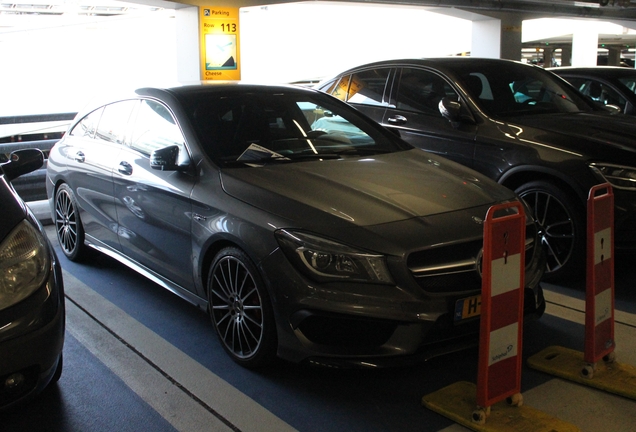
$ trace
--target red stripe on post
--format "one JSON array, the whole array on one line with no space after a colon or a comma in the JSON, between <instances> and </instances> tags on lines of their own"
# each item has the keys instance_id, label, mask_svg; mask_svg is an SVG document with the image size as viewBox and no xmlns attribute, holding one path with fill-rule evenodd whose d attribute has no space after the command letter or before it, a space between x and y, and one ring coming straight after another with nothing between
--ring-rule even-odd
<instances>
[{"instance_id":1,"label":"red stripe on post","mask_svg":"<svg viewBox=\"0 0 636 432\"><path fill-rule=\"evenodd\" d=\"M477 385L477 406L488 407L501 400L520 392L524 277L525 271L525 216L522 205L518 202L493 206L488 210L484 224L484 242L481 316L479 358Z\"/></svg>"},{"instance_id":2,"label":"red stripe on post","mask_svg":"<svg viewBox=\"0 0 636 432\"><path fill-rule=\"evenodd\" d=\"M584 359L586 363L595 364L606 355L612 352L615 348L614 335L614 198L611 185L608 183L595 186L589 192L587 207L587 250L586 295L585 344Z\"/></svg>"}]
</instances>

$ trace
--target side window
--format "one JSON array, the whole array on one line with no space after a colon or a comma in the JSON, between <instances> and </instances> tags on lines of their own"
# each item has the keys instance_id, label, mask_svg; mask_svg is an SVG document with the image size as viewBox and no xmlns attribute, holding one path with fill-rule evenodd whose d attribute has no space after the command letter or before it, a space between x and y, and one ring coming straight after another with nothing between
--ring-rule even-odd
<instances>
[{"instance_id":1,"label":"side window","mask_svg":"<svg viewBox=\"0 0 636 432\"><path fill-rule=\"evenodd\" d=\"M624 110L626 104L626 100L617 92L614 89L607 85L598 81L590 80L589 85L588 94L590 98L606 105L609 104L615 105L620 107Z\"/></svg>"},{"instance_id":2,"label":"side window","mask_svg":"<svg viewBox=\"0 0 636 432\"><path fill-rule=\"evenodd\" d=\"M103 108L99 108L86 116L74 127L70 133L70 135L78 137L84 137L93 138L95 135L99 121L103 111Z\"/></svg>"},{"instance_id":3,"label":"side window","mask_svg":"<svg viewBox=\"0 0 636 432\"><path fill-rule=\"evenodd\" d=\"M137 101L129 100L111 104L104 107L104 111L99 122L96 134L96 138L105 141L117 144L124 144L130 118L134 106Z\"/></svg>"},{"instance_id":4,"label":"side window","mask_svg":"<svg viewBox=\"0 0 636 432\"><path fill-rule=\"evenodd\" d=\"M329 88L328 93L337 98L343 101L346 101L349 88L349 84L351 76L347 75L348 76L344 76L331 87Z\"/></svg>"},{"instance_id":5,"label":"side window","mask_svg":"<svg viewBox=\"0 0 636 432\"><path fill-rule=\"evenodd\" d=\"M585 85L588 81L588 80L584 78L572 77L564 77L569 83L580 91L583 92L585 87Z\"/></svg>"},{"instance_id":6,"label":"side window","mask_svg":"<svg viewBox=\"0 0 636 432\"><path fill-rule=\"evenodd\" d=\"M493 101L494 99L493 93L488 80L484 74L477 72L468 74L466 79L466 83L468 92L474 97L483 100L489 101Z\"/></svg>"},{"instance_id":7,"label":"side window","mask_svg":"<svg viewBox=\"0 0 636 432\"><path fill-rule=\"evenodd\" d=\"M619 78L619 81L631 91L631 92L636 93L636 79L630 76L631 77Z\"/></svg>"},{"instance_id":8,"label":"side window","mask_svg":"<svg viewBox=\"0 0 636 432\"><path fill-rule=\"evenodd\" d=\"M448 83L442 78L434 73L419 69L409 68L403 68L402 71L396 101L396 105L398 109L418 112L429 115L442 117L438 107L441 98L448 97L454 100L458 100L458 95Z\"/></svg>"},{"instance_id":9,"label":"side window","mask_svg":"<svg viewBox=\"0 0 636 432\"><path fill-rule=\"evenodd\" d=\"M391 68L380 68L360 72L344 77L334 86L330 87L327 92L340 99L350 103L370 105L387 105L384 100L383 97Z\"/></svg>"},{"instance_id":10,"label":"side window","mask_svg":"<svg viewBox=\"0 0 636 432\"><path fill-rule=\"evenodd\" d=\"M333 91L335 87L339 80L340 79L335 79L337 80L333 80L321 85L318 89L319 90L328 94L333 94Z\"/></svg>"},{"instance_id":11,"label":"side window","mask_svg":"<svg viewBox=\"0 0 636 432\"><path fill-rule=\"evenodd\" d=\"M139 109L130 140L130 147L144 154L148 155L155 150L173 145L177 145L180 149L184 149L184 145L185 141L180 130L168 109L163 105L157 102L150 100L142 100Z\"/></svg>"}]
</instances>

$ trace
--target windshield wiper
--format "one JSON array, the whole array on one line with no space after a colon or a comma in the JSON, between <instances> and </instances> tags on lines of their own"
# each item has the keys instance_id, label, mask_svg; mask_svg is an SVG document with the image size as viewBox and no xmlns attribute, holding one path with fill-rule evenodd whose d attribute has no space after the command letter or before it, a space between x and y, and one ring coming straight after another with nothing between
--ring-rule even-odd
<instances>
[{"instance_id":1,"label":"windshield wiper","mask_svg":"<svg viewBox=\"0 0 636 432\"><path fill-rule=\"evenodd\" d=\"M271 164L279 164L303 161L320 160L330 160L339 159L347 155L354 155L366 156L376 154L382 154L391 153L391 150L366 149L351 148L340 150L333 150L328 153L308 153L277 155L272 155L267 157L247 159L224 160L224 166L263 166Z\"/></svg>"},{"instance_id":2,"label":"windshield wiper","mask_svg":"<svg viewBox=\"0 0 636 432\"><path fill-rule=\"evenodd\" d=\"M311 160L328 159L336 159L340 158L340 154L334 152L332 153L310 153L290 154L286 155L281 158L277 157L273 158L265 159L264 162L274 159L276 161L282 160L293 161Z\"/></svg>"},{"instance_id":3,"label":"windshield wiper","mask_svg":"<svg viewBox=\"0 0 636 432\"><path fill-rule=\"evenodd\" d=\"M340 155L358 155L365 156L379 154L384 154L391 153L392 150L383 149L363 148L346 148L348 149L336 150L335 149L334 153Z\"/></svg>"},{"instance_id":4,"label":"windshield wiper","mask_svg":"<svg viewBox=\"0 0 636 432\"><path fill-rule=\"evenodd\" d=\"M275 156L249 159L242 159L228 160L224 161L224 166L263 166L271 164L278 164L295 162L309 160L332 159L338 159L342 156L334 153L330 153L326 154L294 154L282 156Z\"/></svg>"}]
</instances>

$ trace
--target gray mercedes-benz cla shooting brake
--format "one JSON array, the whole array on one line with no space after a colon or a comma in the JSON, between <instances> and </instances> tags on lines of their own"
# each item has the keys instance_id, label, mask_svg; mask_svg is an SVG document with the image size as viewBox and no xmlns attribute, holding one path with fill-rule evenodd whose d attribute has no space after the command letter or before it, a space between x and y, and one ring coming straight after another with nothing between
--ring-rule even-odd
<instances>
[{"instance_id":1,"label":"gray mercedes-benz cla shooting brake","mask_svg":"<svg viewBox=\"0 0 636 432\"><path fill-rule=\"evenodd\" d=\"M109 254L209 313L224 350L239 364L256 368L277 356L292 361L336 365L381 365L418 360L433 353L459 348L474 340L479 320L461 312L462 302L480 298L480 263L484 218L490 205L517 200L514 193L477 173L448 160L415 149L346 104L317 91L289 86L263 86L236 83L139 89L127 97L80 112L64 138L54 146L49 156L47 190L61 248L70 260L85 259L87 246ZM539 282L546 264L533 222L527 217L525 315L539 316L545 307Z\"/></svg>"}]
</instances>

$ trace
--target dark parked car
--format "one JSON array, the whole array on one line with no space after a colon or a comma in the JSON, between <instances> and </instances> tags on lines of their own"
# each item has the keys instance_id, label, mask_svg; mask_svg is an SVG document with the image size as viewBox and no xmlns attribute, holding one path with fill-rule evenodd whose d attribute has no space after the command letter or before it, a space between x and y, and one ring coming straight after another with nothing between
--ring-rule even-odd
<instances>
[{"instance_id":1,"label":"dark parked car","mask_svg":"<svg viewBox=\"0 0 636 432\"><path fill-rule=\"evenodd\" d=\"M32 172L42 166L44 160L42 151L35 149L13 151L8 161L0 165L0 200L2 207L0 214L0 410L7 409L36 395L60 378L63 366L62 354L65 328L65 314L63 284L61 268L42 226L10 185L10 181L23 174Z\"/></svg>"},{"instance_id":2,"label":"dark parked car","mask_svg":"<svg viewBox=\"0 0 636 432\"><path fill-rule=\"evenodd\" d=\"M319 84L318 88L347 102L386 127L398 131L407 142L470 167L517 192L530 206L548 254L546 277L563 279L583 275L585 248L585 203L591 186L608 181L615 187L616 246L633 248L636 244L636 124L630 116L613 115L584 97L556 76L538 67L505 60L458 57L431 59L409 59L378 62L351 69Z\"/></svg>"},{"instance_id":3,"label":"dark parked car","mask_svg":"<svg viewBox=\"0 0 636 432\"><path fill-rule=\"evenodd\" d=\"M622 113L629 115L636 115L636 70L632 68L605 66L599 66L595 67L570 67L550 68L549 70L565 79L580 91L591 99L604 105L612 105L619 108Z\"/></svg>"},{"instance_id":4,"label":"dark parked car","mask_svg":"<svg viewBox=\"0 0 636 432\"><path fill-rule=\"evenodd\" d=\"M127 98L80 113L67 134L50 152L48 167L48 193L62 250L72 261L83 258L86 245L112 256L208 312L224 348L237 364L256 368L277 356L293 361L384 364L396 359L406 361L428 356L441 340L448 351L473 339L479 323L455 308L480 295L480 258L484 215L492 204L517 200L513 192L458 164L415 149L347 105L323 93L304 88L215 83L211 85L138 90ZM541 315L544 305L540 284L545 258L533 223L528 217L525 301L527 315Z\"/></svg>"}]
</instances>

